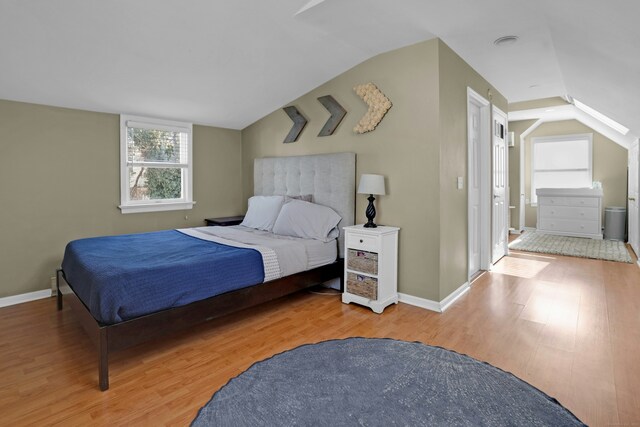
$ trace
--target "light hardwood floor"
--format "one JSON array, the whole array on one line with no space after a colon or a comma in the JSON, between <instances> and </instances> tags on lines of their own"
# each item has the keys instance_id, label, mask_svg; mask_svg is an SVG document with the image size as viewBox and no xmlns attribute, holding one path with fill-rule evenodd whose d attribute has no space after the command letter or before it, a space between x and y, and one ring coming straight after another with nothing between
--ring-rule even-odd
<instances>
[{"instance_id":1,"label":"light hardwood floor","mask_svg":"<svg viewBox=\"0 0 640 427\"><path fill-rule=\"evenodd\" d=\"M640 425L640 268L636 265L545 255L515 253L499 262L493 272L484 274L473 283L471 290L442 315L404 304L390 307L380 316L363 307L341 304L338 296L301 293L206 324L192 330L117 353L111 360L111 389L103 393L97 389L96 351L68 308L57 313L54 298L0 309L0 425L188 425L213 392L257 361L302 344L352 336L390 337L442 346L488 362L510 372L554 397L589 425Z\"/></svg>"}]
</instances>

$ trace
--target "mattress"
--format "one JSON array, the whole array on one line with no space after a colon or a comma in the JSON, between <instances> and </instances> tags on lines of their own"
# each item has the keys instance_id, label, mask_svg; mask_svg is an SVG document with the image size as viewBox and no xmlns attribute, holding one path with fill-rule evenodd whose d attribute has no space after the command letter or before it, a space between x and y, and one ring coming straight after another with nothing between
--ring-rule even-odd
<instances>
[{"instance_id":1,"label":"mattress","mask_svg":"<svg viewBox=\"0 0 640 427\"><path fill-rule=\"evenodd\" d=\"M331 263L336 260L337 246L335 241L327 243L276 235L239 226L235 227L206 227L74 240L67 245L62 265L66 280L97 321L104 324L112 324L162 310L179 306Z\"/></svg>"}]
</instances>

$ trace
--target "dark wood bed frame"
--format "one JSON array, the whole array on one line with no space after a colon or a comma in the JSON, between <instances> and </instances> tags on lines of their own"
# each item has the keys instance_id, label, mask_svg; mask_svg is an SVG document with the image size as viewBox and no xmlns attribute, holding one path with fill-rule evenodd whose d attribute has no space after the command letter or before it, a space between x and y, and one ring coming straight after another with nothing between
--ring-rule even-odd
<instances>
[{"instance_id":1,"label":"dark wood bed frame","mask_svg":"<svg viewBox=\"0 0 640 427\"><path fill-rule=\"evenodd\" d=\"M183 306L160 311L118 323L109 325L98 322L92 315L86 306L74 292L61 269L57 271L57 301L58 311L63 309L63 299L72 309L90 338L98 349L98 376L100 390L104 391L109 388L108 360L111 352L130 347L148 340L263 303L336 278L340 278L340 286L343 290L343 259L339 259L335 262L315 269L219 295Z\"/></svg>"}]
</instances>

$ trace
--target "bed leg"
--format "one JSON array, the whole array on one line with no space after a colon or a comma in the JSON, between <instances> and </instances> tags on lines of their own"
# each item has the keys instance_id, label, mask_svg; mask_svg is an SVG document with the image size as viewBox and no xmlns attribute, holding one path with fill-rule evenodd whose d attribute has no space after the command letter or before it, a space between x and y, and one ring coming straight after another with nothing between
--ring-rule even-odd
<instances>
[{"instance_id":1,"label":"bed leg","mask_svg":"<svg viewBox=\"0 0 640 427\"><path fill-rule=\"evenodd\" d=\"M98 366L99 374L99 386L101 391L106 391L109 387L108 357L108 348L107 333L106 329L100 329L99 336L99 346L98 350L99 356L99 368Z\"/></svg>"},{"instance_id":2,"label":"bed leg","mask_svg":"<svg viewBox=\"0 0 640 427\"><path fill-rule=\"evenodd\" d=\"M62 310L63 308L63 301L62 294L60 290L60 283L62 271L63 270L59 269L56 272L56 285L57 307L58 311Z\"/></svg>"}]
</instances>

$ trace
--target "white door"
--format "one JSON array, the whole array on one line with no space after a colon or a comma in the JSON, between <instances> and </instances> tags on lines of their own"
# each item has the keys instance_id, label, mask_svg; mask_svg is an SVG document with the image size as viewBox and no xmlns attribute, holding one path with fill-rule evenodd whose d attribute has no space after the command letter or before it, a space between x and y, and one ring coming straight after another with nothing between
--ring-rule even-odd
<instances>
[{"instance_id":1,"label":"white door","mask_svg":"<svg viewBox=\"0 0 640 427\"><path fill-rule=\"evenodd\" d=\"M639 143L636 139L629 148L628 157L628 216L629 220L628 225L628 241L637 256L640 256L640 210L639 206L640 186L640 179L639 174L640 160Z\"/></svg>"},{"instance_id":2,"label":"white door","mask_svg":"<svg viewBox=\"0 0 640 427\"><path fill-rule=\"evenodd\" d=\"M480 196L481 192L480 173L480 150L481 136L480 132L481 114L481 106L472 101L468 106L468 119L469 157L468 182L469 214L469 276L472 277L480 270L480 243L481 239L480 232L480 215L481 211Z\"/></svg>"},{"instance_id":3,"label":"white door","mask_svg":"<svg viewBox=\"0 0 640 427\"><path fill-rule=\"evenodd\" d=\"M506 197L507 179L507 119L506 114L494 106L493 111L492 142L492 263L496 263L500 259L505 256L507 249L508 221L507 222L508 208Z\"/></svg>"},{"instance_id":4,"label":"white door","mask_svg":"<svg viewBox=\"0 0 640 427\"><path fill-rule=\"evenodd\" d=\"M489 269L489 245L488 241L489 215L489 205L486 200L489 196L489 173L488 166L490 113L489 102L473 90L468 87L467 96L468 163L467 169L468 217L468 278L470 279L480 271Z\"/></svg>"}]
</instances>

